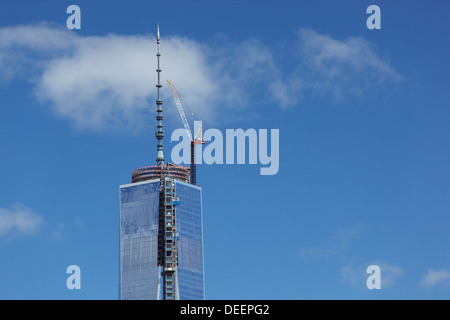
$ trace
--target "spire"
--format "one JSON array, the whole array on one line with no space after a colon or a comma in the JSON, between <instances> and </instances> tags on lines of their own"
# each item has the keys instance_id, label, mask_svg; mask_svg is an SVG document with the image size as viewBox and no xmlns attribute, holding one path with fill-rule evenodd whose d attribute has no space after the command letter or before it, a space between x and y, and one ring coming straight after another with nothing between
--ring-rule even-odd
<instances>
[{"instance_id":1,"label":"spire","mask_svg":"<svg viewBox=\"0 0 450 320\"><path fill-rule=\"evenodd\" d=\"M157 70L156 68L157 76L157 98L156 103L157 107L156 112L157 112L156 119L158 122L156 126L157 128L155 135L158 141L157 146L157 156L156 160L158 165L163 165L165 160L163 154L163 144L162 140L164 136L163 126L162 122L163 118L162 112L163 112L162 106L163 102L160 95L160 89L162 86L160 83L160 71L161 73L160 64L160 39L159 24L157 27L157 35L156 39L157 47Z\"/></svg>"}]
</instances>

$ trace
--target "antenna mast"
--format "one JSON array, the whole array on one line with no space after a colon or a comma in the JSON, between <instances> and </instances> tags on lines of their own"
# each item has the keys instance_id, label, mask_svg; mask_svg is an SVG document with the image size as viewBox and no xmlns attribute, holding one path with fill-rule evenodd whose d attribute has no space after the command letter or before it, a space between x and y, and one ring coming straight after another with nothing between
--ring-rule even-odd
<instances>
[{"instance_id":1,"label":"antenna mast","mask_svg":"<svg viewBox=\"0 0 450 320\"><path fill-rule=\"evenodd\" d=\"M157 67L156 71L157 73L157 79L158 81L156 86L157 88L157 98L156 103L157 107L156 112L157 110L156 120L158 121L157 126L157 131L154 133L158 141L157 146L157 156L156 160L158 166L163 165L165 160L163 154L163 144L162 140L164 136L163 126L162 122L163 118L163 110L162 108L163 100L161 100L160 89L162 86L160 82L160 71L161 73L160 64L160 39L159 24L157 27L157 35L156 39L157 47Z\"/></svg>"}]
</instances>

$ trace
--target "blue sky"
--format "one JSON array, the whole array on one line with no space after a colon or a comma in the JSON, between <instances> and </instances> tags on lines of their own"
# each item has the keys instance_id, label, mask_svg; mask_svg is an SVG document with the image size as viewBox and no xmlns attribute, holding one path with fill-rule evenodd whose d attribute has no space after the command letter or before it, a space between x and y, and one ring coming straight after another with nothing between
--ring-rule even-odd
<instances>
[{"instance_id":1,"label":"blue sky","mask_svg":"<svg viewBox=\"0 0 450 320\"><path fill-rule=\"evenodd\" d=\"M450 298L449 137L449 23L446 14L450 8L446 1L358 1L153 1L133 1L133 6L122 1L41 1L37 2L17 1L2 5L0 16L0 290L0 299L118 299L119 185L129 183L132 169L153 164L156 157L155 121L155 36L157 23L161 27L162 77L173 80L183 99L207 129L280 129L279 172L275 175L260 175L260 165L198 165L198 182L203 188L206 299L446 299ZM164 141L166 160L175 144L170 142L170 133L182 125L168 87L163 87L166 137ZM66 30L66 8L73 3L81 7L81 30ZM66 268L73 263L81 267L81 290L66 289ZM381 267L381 290L368 290L366 268L374 263ZM366 8L373 3L381 8L381 30L368 30Z\"/></svg>"}]
</instances>

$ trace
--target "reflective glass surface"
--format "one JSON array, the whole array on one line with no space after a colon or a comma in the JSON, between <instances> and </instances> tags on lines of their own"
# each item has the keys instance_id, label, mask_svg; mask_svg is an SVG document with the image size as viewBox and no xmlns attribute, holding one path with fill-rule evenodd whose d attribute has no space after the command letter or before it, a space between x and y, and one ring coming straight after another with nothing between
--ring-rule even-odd
<instances>
[{"instance_id":1,"label":"reflective glass surface","mask_svg":"<svg viewBox=\"0 0 450 320\"><path fill-rule=\"evenodd\" d=\"M163 284L161 273L161 267L157 267L158 233L159 199L159 179L120 186L120 299L140 299L153 300L162 298ZM176 195L180 201L176 208L176 228L179 237L177 241L178 253L178 260L177 277L179 298L183 300L200 300L204 298L202 215L202 207L201 188L181 182L176 181Z\"/></svg>"},{"instance_id":2,"label":"reflective glass surface","mask_svg":"<svg viewBox=\"0 0 450 320\"><path fill-rule=\"evenodd\" d=\"M179 240L177 241L178 251L178 266L177 271L179 295L181 300L204 300L203 251L202 220L202 205L201 188L188 184L182 182L176 181L176 194L179 198L180 202L176 209L176 219L177 231L179 234Z\"/></svg>"},{"instance_id":3,"label":"reflective glass surface","mask_svg":"<svg viewBox=\"0 0 450 320\"><path fill-rule=\"evenodd\" d=\"M120 188L120 298L125 300L128 299L138 300L142 299L149 300L155 300L158 296L160 269L157 265L158 233L159 195L159 180L154 180L156 181L143 184L128 185Z\"/></svg>"}]
</instances>

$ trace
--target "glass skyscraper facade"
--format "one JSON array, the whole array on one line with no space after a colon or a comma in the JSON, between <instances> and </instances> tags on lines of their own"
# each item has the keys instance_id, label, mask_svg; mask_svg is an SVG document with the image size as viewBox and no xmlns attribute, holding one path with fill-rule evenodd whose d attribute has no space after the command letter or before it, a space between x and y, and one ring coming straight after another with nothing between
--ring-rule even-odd
<instances>
[{"instance_id":1,"label":"glass skyscraper facade","mask_svg":"<svg viewBox=\"0 0 450 320\"><path fill-rule=\"evenodd\" d=\"M120 299L130 299L163 300L164 275L163 267L158 264L158 244L160 228L160 179L133 183L120 186ZM202 191L200 187L174 179L175 187L175 194L178 199L175 211L176 215L176 237L177 259L175 295L177 299L186 300L200 300L205 298L204 287L202 205Z\"/></svg>"}]
</instances>

